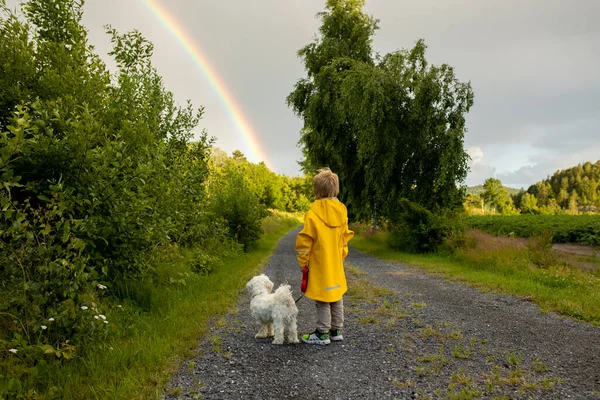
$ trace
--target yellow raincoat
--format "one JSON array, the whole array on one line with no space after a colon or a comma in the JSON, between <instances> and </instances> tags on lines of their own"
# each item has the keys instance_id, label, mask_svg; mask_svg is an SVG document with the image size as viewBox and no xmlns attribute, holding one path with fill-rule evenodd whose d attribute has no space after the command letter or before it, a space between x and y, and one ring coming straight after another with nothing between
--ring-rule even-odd
<instances>
[{"instance_id":1,"label":"yellow raincoat","mask_svg":"<svg viewBox=\"0 0 600 400\"><path fill-rule=\"evenodd\" d=\"M309 270L308 286L304 296L315 300L326 302L335 302L341 299L347 289L347 285L344 270L343 261L348 253L348 243L354 234L348 227L347 209L343 203L334 198L317 200L312 204L310 209L305 216L304 227L297 237L296 242L297 259L301 269L308 264Z\"/></svg>"}]
</instances>

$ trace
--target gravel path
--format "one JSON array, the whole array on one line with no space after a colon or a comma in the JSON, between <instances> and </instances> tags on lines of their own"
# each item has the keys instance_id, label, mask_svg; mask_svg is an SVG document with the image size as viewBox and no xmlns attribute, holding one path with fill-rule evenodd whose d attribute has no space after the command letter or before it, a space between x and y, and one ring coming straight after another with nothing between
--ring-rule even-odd
<instances>
[{"instance_id":1,"label":"gravel path","mask_svg":"<svg viewBox=\"0 0 600 400\"><path fill-rule=\"evenodd\" d=\"M591 325L570 321L553 314L542 314L534 304L511 297L487 293L425 273L404 264L383 261L351 249L347 262L349 291L345 297L345 316L344 341L322 346L300 344L272 345L268 339L254 339L256 331L249 314L249 298L241 292L237 306L225 316L214 321L210 333L200 345L200 353L195 359L186 361L170 384L166 399L378 399L433 398L467 399L476 398L518 399L600 399L600 329ZM295 299L299 296L300 273L296 266L294 247L296 230L284 237L266 266L265 272L277 286L285 281L291 283ZM315 314L314 301L304 298L299 301L298 332L305 333L314 330Z\"/></svg>"}]
</instances>

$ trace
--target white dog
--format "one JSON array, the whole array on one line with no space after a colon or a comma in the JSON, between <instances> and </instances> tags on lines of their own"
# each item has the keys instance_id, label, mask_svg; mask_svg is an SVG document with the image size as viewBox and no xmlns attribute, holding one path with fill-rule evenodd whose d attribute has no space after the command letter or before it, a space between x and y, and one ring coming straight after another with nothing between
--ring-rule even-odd
<instances>
[{"instance_id":1,"label":"white dog","mask_svg":"<svg viewBox=\"0 0 600 400\"><path fill-rule=\"evenodd\" d=\"M291 343L299 343L297 332L297 319L298 310L292 296L290 285L280 285L278 289L273 293L271 293L274 285L266 275L262 274L253 278L247 283L246 288L252 299L250 303L251 313L255 320L260 326L260 331L254 336L257 338L262 338L274 336L273 344L283 344L284 340L284 330L287 330L287 341Z\"/></svg>"}]
</instances>

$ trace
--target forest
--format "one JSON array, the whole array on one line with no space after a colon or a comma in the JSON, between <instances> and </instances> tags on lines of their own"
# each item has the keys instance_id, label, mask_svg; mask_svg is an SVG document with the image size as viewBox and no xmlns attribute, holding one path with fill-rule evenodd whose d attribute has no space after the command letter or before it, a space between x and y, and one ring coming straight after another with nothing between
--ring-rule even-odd
<instances>
[{"instance_id":1,"label":"forest","mask_svg":"<svg viewBox=\"0 0 600 400\"><path fill-rule=\"evenodd\" d=\"M558 170L551 176L530 186L527 190L504 187L498 179L490 178L482 185L468 188L464 206L470 214L493 214L497 213L506 215L519 214L569 214L574 215L588 213L597 213L600 208L600 159L594 163L588 162L563 170Z\"/></svg>"}]
</instances>

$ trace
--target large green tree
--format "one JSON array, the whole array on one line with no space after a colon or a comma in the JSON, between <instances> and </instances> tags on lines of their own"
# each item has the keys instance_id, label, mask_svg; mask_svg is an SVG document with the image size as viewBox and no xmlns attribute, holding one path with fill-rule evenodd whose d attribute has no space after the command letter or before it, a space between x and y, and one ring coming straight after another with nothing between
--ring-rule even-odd
<instances>
[{"instance_id":1,"label":"large green tree","mask_svg":"<svg viewBox=\"0 0 600 400\"><path fill-rule=\"evenodd\" d=\"M286 102L304 121L300 142L305 158L303 166L307 172L327 165L340 175L342 198L359 218L365 219L374 216L392 216L396 214L399 199L405 198L434 210L459 206L464 196L463 182L466 176L468 156L464 150L465 115L473 104L473 93L469 83L461 83L456 79L452 67L429 65L425 57L426 46L423 41L418 41L413 49L394 52L381 57L373 55L372 40L378 21L363 12L364 0L327 0L325 11L319 14L322 20L319 37L298 52L305 65L307 76L299 80Z\"/></svg>"}]
</instances>

